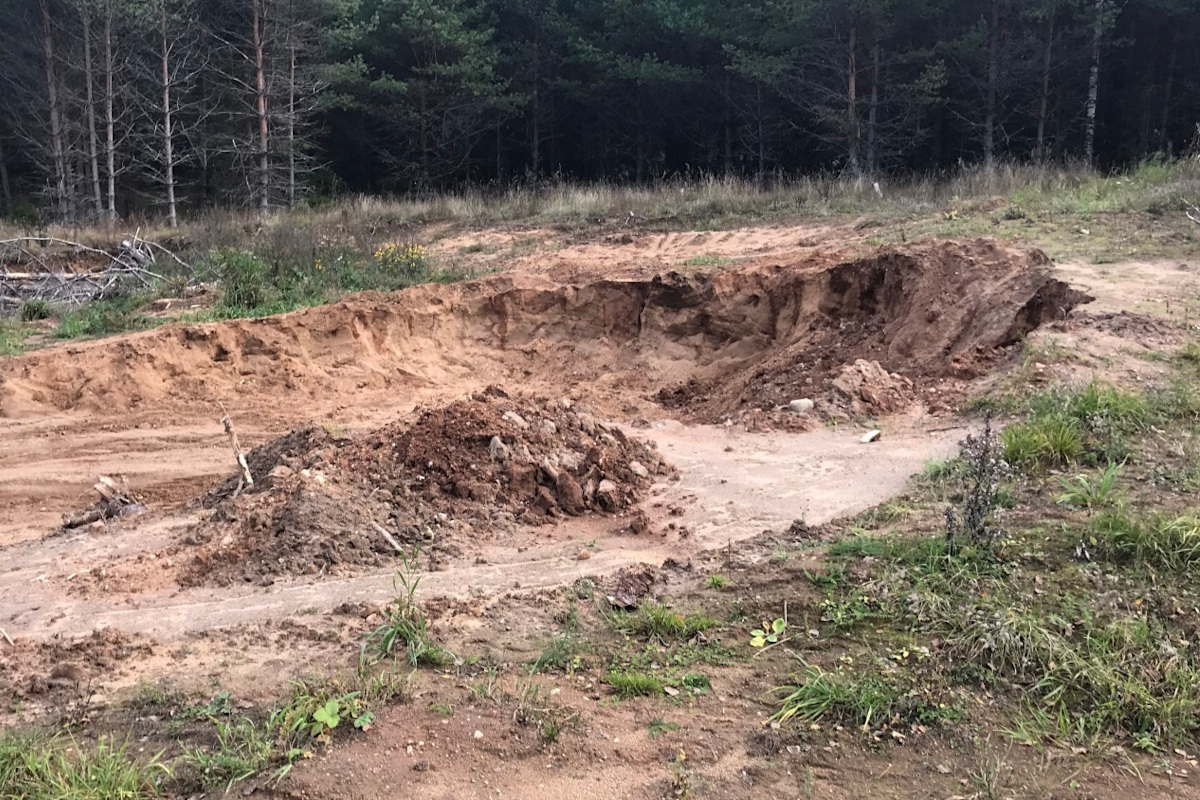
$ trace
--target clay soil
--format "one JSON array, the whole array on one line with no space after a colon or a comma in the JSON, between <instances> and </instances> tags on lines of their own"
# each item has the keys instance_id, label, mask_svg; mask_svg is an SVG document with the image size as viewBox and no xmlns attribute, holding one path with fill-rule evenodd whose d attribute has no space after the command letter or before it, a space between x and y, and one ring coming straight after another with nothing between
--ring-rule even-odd
<instances>
[{"instance_id":1,"label":"clay soil","mask_svg":"<svg viewBox=\"0 0 1200 800\"><path fill-rule=\"evenodd\" d=\"M421 592L440 640L514 680L586 594L633 604L652 597L693 598L716 568L743 575L751 614L768 609L805 565L772 561L775 549L819 544L822 524L884 502L930 459L950 456L972 423L956 413L963 402L1019 370L1024 339L1062 341L1125 382L1153 375L1154 361L1138 356L1182 341L1173 316L1198 296L1193 272L1177 265L1054 265L1038 250L1017 252L983 240L832 250L821 229L771 229L731 233L740 262L720 267L687 267L682 261L714 250L711 237L641 236L555 248L553 259L466 283L353 296L334 304L264 319L172 325L125 337L54 346L0 363L0 625L15 643L0 642L0 683L9 724L105 713L140 735L156 735L134 702L152 687L196 696L219 684L247 703L268 703L301 675L347 668L393 591L401 549L420 545ZM813 749L765 725L771 687L786 679L788 664L739 661L712 691L661 707L648 700L613 703L587 671L552 679L555 704L578 711L576 722L549 748L520 725L504 703L469 705L468 689L487 676L476 667L416 680L416 700L383 712L376 728L295 769L284 785L247 787L291 797L664 797L678 791L679 753L686 750L694 797L970 796L960 782L972 769L958 743L930 736L879 755L848 741ZM87 507L97 474L122 475L147 512L63 531L60 516ZM254 486L241 485L219 420L226 406L248 451ZM1075 767L1047 763L1029 773L1041 796L1064 796ZM679 724L660 737L647 737L646 725L665 714ZM1116 796L1129 782L1115 773L1092 796ZM1171 788L1150 782L1139 796L1164 796ZM870 427L884 430L877 443L859 442ZM814 401L805 414L787 407L801 398Z\"/></svg>"}]
</instances>

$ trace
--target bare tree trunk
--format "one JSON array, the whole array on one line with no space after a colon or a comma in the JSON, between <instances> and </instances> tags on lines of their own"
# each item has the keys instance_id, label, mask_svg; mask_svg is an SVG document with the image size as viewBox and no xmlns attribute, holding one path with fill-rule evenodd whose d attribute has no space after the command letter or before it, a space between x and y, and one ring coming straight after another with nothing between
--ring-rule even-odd
<instances>
[{"instance_id":1,"label":"bare tree trunk","mask_svg":"<svg viewBox=\"0 0 1200 800\"><path fill-rule=\"evenodd\" d=\"M1171 100L1173 85L1173 79L1176 66L1180 25L1172 25L1172 34L1167 69L1165 77L1159 136L1159 149L1169 153L1171 148L1168 128L1170 119Z\"/></svg>"},{"instance_id":2,"label":"bare tree trunk","mask_svg":"<svg viewBox=\"0 0 1200 800\"><path fill-rule=\"evenodd\" d=\"M3 203L2 209L5 215L11 214L13 209L13 203L9 175L6 160L6 155L3 143L3 136L0 136L0 199Z\"/></svg>"},{"instance_id":3,"label":"bare tree trunk","mask_svg":"<svg viewBox=\"0 0 1200 800\"><path fill-rule=\"evenodd\" d=\"M861 174L859 158L860 133L857 106L857 55L858 25L856 21L851 26L849 36L849 48L847 69L848 75L847 107L848 167L851 173L856 177Z\"/></svg>"},{"instance_id":4,"label":"bare tree trunk","mask_svg":"<svg viewBox=\"0 0 1200 800\"><path fill-rule=\"evenodd\" d=\"M67 168L60 106L58 92L58 80L55 62L50 0L40 0L43 26L43 51L45 62L45 72L54 172L56 204L61 218L68 218L67 191Z\"/></svg>"},{"instance_id":5,"label":"bare tree trunk","mask_svg":"<svg viewBox=\"0 0 1200 800\"><path fill-rule=\"evenodd\" d=\"M765 177L765 139L763 121L762 86L761 82L756 82L756 110L757 132L757 183L760 188L763 184Z\"/></svg>"},{"instance_id":6,"label":"bare tree trunk","mask_svg":"<svg viewBox=\"0 0 1200 800\"><path fill-rule=\"evenodd\" d=\"M727 177L733 174L733 130L731 109L730 80L730 74L726 70L724 84L723 110L724 114L723 122L724 126L724 173Z\"/></svg>"},{"instance_id":7,"label":"bare tree trunk","mask_svg":"<svg viewBox=\"0 0 1200 800\"><path fill-rule=\"evenodd\" d=\"M258 125L258 167L259 191L258 204L260 217L266 217L270 210L270 199L269 195L270 183L269 135L266 75L264 63L263 10L260 5L264 0L251 0L253 9L252 30L256 76L256 102Z\"/></svg>"},{"instance_id":8,"label":"bare tree trunk","mask_svg":"<svg viewBox=\"0 0 1200 800\"><path fill-rule=\"evenodd\" d=\"M1085 160L1088 165L1092 165L1094 161L1095 122L1098 96L1098 84L1101 54L1101 43L1103 31L1103 16L1104 0L1095 0L1095 18L1093 31L1092 60L1089 78L1088 95L1086 110L1085 150Z\"/></svg>"},{"instance_id":9,"label":"bare tree trunk","mask_svg":"<svg viewBox=\"0 0 1200 800\"><path fill-rule=\"evenodd\" d=\"M532 138L531 147L531 168L534 176L539 176L541 167L540 154L540 90L541 80L540 76L541 60L540 54L541 44L541 21L539 16L534 42L532 107L531 134Z\"/></svg>"},{"instance_id":10,"label":"bare tree trunk","mask_svg":"<svg viewBox=\"0 0 1200 800\"><path fill-rule=\"evenodd\" d=\"M296 120L296 47L292 42L289 47L289 91L288 102L289 106L287 122L288 162L288 208L295 208L297 195L296 188L297 165L296 160L296 138L295 134Z\"/></svg>"},{"instance_id":11,"label":"bare tree trunk","mask_svg":"<svg viewBox=\"0 0 1200 800\"><path fill-rule=\"evenodd\" d=\"M996 163L995 146L995 126L1000 44L999 29L999 0L992 0L990 19L987 30L988 66L984 131L984 165L989 170L993 169Z\"/></svg>"},{"instance_id":12,"label":"bare tree trunk","mask_svg":"<svg viewBox=\"0 0 1200 800\"><path fill-rule=\"evenodd\" d=\"M879 94L880 68L880 45L877 39L872 45L872 83L869 101L866 140L866 170L868 175L874 176L878 168L878 158L876 138L877 113Z\"/></svg>"},{"instance_id":13,"label":"bare tree trunk","mask_svg":"<svg viewBox=\"0 0 1200 800\"><path fill-rule=\"evenodd\" d=\"M1045 163L1048 155L1045 141L1046 127L1048 119L1055 24L1056 8L1051 6L1048 18L1046 41L1043 63L1043 70L1035 152L1035 158L1038 162Z\"/></svg>"},{"instance_id":14,"label":"bare tree trunk","mask_svg":"<svg viewBox=\"0 0 1200 800\"><path fill-rule=\"evenodd\" d=\"M166 7L163 2L160 6L160 42L162 97L164 173L169 227L174 228L178 226L176 187L174 168L173 129L172 110L172 83L170 69L170 55L171 41L169 37Z\"/></svg>"},{"instance_id":15,"label":"bare tree trunk","mask_svg":"<svg viewBox=\"0 0 1200 800\"><path fill-rule=\"evenodd\" d=\"M117 217L115 201L116 187L115 145L114 90L114 70L115 70L112 33L113 1L109 0L105 8L104 31L105 109L105 146L107 185L107 211L110 224L115 224Z\"/></svg>"},{"instance_id":16,"label":"bare tree trunk","mask_svg":"<svg viewBox=\"0 0 1200 800\"><path fill-rule=\"evenodd\" d=\"M106 216L102 197L99 164L99 148L95 115L94 90L94 73L92 57L92 41L90 12L86 4L81 4L79 9L81 20L84 50L84 76L86 84L85 96L86 108L85 113L88 131L88 152L95 213L97 220Z\"/></svg>"}]
</instances>

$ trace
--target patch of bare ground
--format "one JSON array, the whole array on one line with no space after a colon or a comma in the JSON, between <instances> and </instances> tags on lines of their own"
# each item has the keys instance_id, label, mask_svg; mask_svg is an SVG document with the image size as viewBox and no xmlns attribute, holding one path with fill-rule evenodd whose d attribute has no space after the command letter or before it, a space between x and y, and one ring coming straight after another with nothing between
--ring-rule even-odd
<instances>
[{"instance_id":1,"label":"patch of bare ground","mask_svg":"<svg viewBox=\"0 0 1200 800\"><path fill-rule=\"evenodd\" d=\"M0 622L15 644L0 643L0 674L10 723L73 721L84 745L101 732L134 736L142 751L182 759L174 792L221 794L226 780L198 781L194 754L228 752L215 731L250 720L274 748L233 790L277 797L1038 797L1195 796L1194 740L1109 722L1090 740L1021 729L1033 675L1002 670L914 612L904 599L945 577L904 550L864 542L943 541L946 508L963 502L954 470L908 483L929 462L946 460L972 426L948 413L985 391L1016 421L1031 413L1019 400L1097 379L1135 390L1176 377L1191 335L1178 298L1194 291L1186 270L1154 289L1150 270L1096 274L984 243L913 245L860 254L817 254L806 234L770 229L760 251L720 234L575 245L551 268L384 296L367 295L269 320L172 327L111 341L64 346L3 362L0 399L9 446L1 456L0 534L7 539ZM1014 539L946 595L967 609L1002 591L1039 609L1061 596L1097 596L1112 609L1154 609L1152 622L1176 633L1191 619L1182 582L1150 589L1086 538L1094 514L1058 501L1057 482L1101 469L1081 461L1039 467L1013 488L1003 518ZM1186 515L1196 472L1184 397L1176 397L1172 420L1130 432L1120 486L1132 505ZM292 751L267 712L297 701L292 682L324 674L347 707L382 669L412 676L388 699ZM63 512L84 506L96 473L123 473L151 511L64 536L45 537ZM214 403L230 404L259 482L238 492ZM837 698L819 715L772 722L787 693L825 678ZM406 640L386 658L378 650L387 631L415 621L438 656L413 669ZM421 554L412 563L421 588L406 601L394 575L403 560L372 522ZM601 279L583 262L614 246L646 249ZM778 643L752 648L752 631L786 618ZM700 255L748 261L719 267L680 263ZM1172 312L1142 304L1149 293L1172 296ZM792 398L813 399L811 413L787 410ZM1096 632L1074 619L1066 639ZM613 503L597 498L603 482L613 483ZM859 441L874 426L884 432L872 445ZM1078 288L1099 299L1082 311ZM1081 540L1095 560L1075 560ZM281 783L270 775L294 761Z\"/></svg>"}]
</instances>

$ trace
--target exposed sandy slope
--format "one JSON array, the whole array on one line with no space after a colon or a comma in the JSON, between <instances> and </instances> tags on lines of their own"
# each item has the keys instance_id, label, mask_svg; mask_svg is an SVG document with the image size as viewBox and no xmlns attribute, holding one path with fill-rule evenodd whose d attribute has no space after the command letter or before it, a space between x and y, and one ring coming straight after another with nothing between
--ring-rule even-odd
<instances>
[{"instance_id":1,"label":"exposed sandy slope","mask_svg":"<svg viewBox=\"0 0 1200 800\"><path fill-rule=\"evenodd\" d=\"M272 586L179 587L180 542L199 511L181 505L219 483L231 470L215 401L228 402L246 444L256 444L312 420L349 435L413 416L417 405L442 403L493 383L550 398L567 397L657 445L679 474L654 484L642 505L650 524L640 536L627 533L629 517L594 514L520 531L505 542L487 542L423 577L425 597L446 596L465 610L450 621L477 651L501 655L538 648L544 633L510 619L541 603L542 591L637 562L689 561L800 519L815 524L879 504L930 459L951 454L964 431L958 418L927 414L937 391L956 398L1005 362L1007 347L1028 331L1079 356L1048 371L1138 381L1154 374L1147 353L1179 346L1179 331L1156 320L1190 318L1200 295L1193 268L1161 263L1051 265L983 243L911 246L885 256L830 254L817 228L764 228L730 232L616 236L522 257L516 271L454 287L423 287L393 297L359 296L331 306L265 320L170 327L118 339L56 347L0 363L0 620L19 647L0 651L0 679L44 671L64 655L58 644L102 626L153 637L165 646L115 639L95 649L122 651L90 667L101 693L168 675L201 689L215 678L244 696L268 696L286 679L335 664L353 650L362 630L330 611L347 602L379 603L393 594L391 568L278 580ZM665 765L684 740L649 741L641 711L593 705L590 687L567 687L563 700L595 709L557 757L529 741L519 745L501 712L464 712L449 720L409 705L386 715L375 734L295 772L291 797L343 797L661 797L671 792ZM709 796L800 797L815 778L818 796L951 797L975 767L956 752L909 750L897 767L853 755L815 752L765 771L745 746L761 725L763 678L749 666L742 684L724 687L697 706L663 711L682 720ZM907 409L882 419L883 439L865 446L855 423L780 431L789 416L768 409L794 395L834 403L837 370L863 356L915 381ZM151 509L147 515L45 539L62 514L91 502L90 485L98 473L123 473ZM1071 298L1053 276L1097 297L1064 324L1046 325ZM1075 776L1048 761L1032 794L1054 794ZM734 268L689 268L679 262L699 254L745 259ZM513 233L465 236L463 246L488 238L510 245ZM1131 796L1115 779L1094 796ZM1172 789L1150 778L1144 796L1161 796ZM955 771L946 777L931 766L945 761ZM432 771L412 770L424 758Z\"/></svg>"}]
</instances>

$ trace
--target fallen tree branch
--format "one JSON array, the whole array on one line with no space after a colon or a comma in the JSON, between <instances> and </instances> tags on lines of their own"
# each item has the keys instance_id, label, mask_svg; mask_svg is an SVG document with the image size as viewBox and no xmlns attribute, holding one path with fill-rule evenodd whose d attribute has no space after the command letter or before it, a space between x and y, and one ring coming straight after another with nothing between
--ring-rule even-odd
<instances>
[{"instance_id":1,"label":"fallen tree branch","mask_svg":"<svg viewBox=\"0 0 1200 800\"><path fill-rule=\"evenodd\" d=\"M386 541L399 553L403 554L406 552L397 541L384 527L373 521L370 521L370 525L379 533L383 536Z\"/></svg>"},{"instance_id":2,"label":"fallen tree branch","mask_svg":"<svg viewBox=\"0 0 1200 800\"><path fill-rule=\"evenodd\" d=\"M240 446L237 435L230 417L222 402L220 404L223 414L221 422L227 435L237 463L241 469L246 486L254 486L254 481L244 454Z\"/></svg>"}]
</instances>

